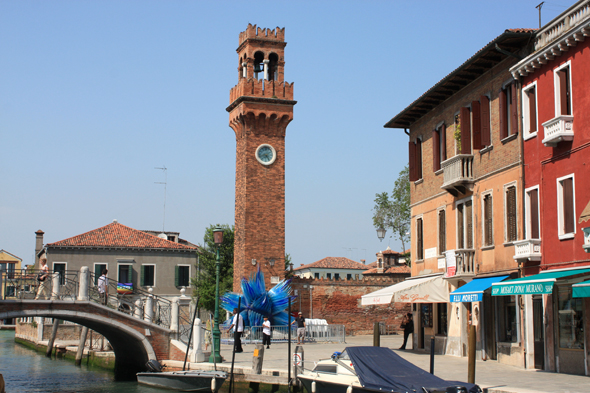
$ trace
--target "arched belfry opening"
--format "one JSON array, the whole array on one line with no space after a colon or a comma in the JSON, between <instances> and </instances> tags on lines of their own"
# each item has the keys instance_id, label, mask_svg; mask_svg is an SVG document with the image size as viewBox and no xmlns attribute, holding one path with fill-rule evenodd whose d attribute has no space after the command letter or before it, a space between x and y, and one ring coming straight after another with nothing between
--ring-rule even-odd
<instances>
[{"instance_id":1,"label":"arched belfry opening","mask_svg":"<svg viewBox=\"0 0 590 393\"><path fill-rule=\"evenodd\" d=\"M255 79L260 79L260 77L263 77L264 73L264 53L260 51L257 51L254 55L254 75Z\"/></svg>"},{"instance_id":2,"label":"arched belfry opening","mask_svg":"<svg viewBox=\"0 0 590 393\"><path fill-rule=\"evenodd\" d=\"M277 80L278 70L278 62L279 58L277 54L272 52L269 56L269 63L268 80L272 81Z\"/></svg>"}]
</instances>

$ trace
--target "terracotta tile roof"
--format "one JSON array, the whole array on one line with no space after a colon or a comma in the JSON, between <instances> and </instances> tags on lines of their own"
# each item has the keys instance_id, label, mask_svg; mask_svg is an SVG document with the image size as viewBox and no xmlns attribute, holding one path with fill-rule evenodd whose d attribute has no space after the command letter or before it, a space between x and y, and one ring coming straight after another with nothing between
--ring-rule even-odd
<instances>
[{"instance_id":1,"label":"terracotta tile roof","mask_svg":"<svg viewBox=\"0 0 590 393\"><path fill-rule=\"evenodd\" d=\"M138 230L128 227L117 222L114 222L100 228L69 238L56 242L47 244L47 247L87 247L110 248L152 249L185 250L196 250L197 247L188 246L166 240Z\"/></svg>"},{"instance_id":2,"label":"terracotta tile roof","mask_svg":"<svg viewBox=\"0 0 590 393\"><path fill-rule=\"evenodd\" d=\"M378 261L375 261L371 263L366 265L368 269L377 268L378 266Z\"/></svg>"},{"instance_id":3,"label":"terracotta tile roof","mask_svg":"<svg viewBox=\"0 0 590 393\"><path fill-rule=\"evenodd\" d=\"M321 268L344 269L351 269L366 270L367 266L363 264L349 259L344 257L327 257L317 261L300 267L293 270L297 270L311 268Z\"/></svg>"}]
</instances>

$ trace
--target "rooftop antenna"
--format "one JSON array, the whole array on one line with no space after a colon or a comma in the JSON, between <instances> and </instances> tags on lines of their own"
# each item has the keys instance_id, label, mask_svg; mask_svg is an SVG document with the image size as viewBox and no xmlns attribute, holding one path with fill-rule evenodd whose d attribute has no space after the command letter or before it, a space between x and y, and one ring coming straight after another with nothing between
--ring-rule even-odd
<instances>
[{"instance_id":1,"label":"rooftop antenna","mask_svg":"<svg viewBox=\"0 0 590 393\"><path fill-rule=\"evenodd\" d=\"M534 8L538 8L539 12L539 28L540 30L542 26L541 17L541 10L544 3L544 1L542 2Z\"/></svg>"},{"instance_id":2,"label":"rooftop antenna","mask_svg":"<svg viewBox=\"0 0 590 393\"><path fill-rule=\"evenodd\" d=\"M163 232L165 232L165 214L166 200L167 180L167 169L164 165L163 167L155 167L154 169L162 170L164 172L165 176L165 181L163 182L153 182L156 184L163 184L164 186L164 202L163 221Z\"/></svg>"}]
</instances>

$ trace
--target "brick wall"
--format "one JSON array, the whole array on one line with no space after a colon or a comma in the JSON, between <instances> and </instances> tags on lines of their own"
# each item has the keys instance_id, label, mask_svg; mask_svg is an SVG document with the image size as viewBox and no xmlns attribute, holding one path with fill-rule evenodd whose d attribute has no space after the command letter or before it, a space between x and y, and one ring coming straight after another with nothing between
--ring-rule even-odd
<instances>
[{"instance_id":1,"label":"brick wall","mask_svg":"<svg viewBox=\"0 0 590 393\"><path fill-rule=\"evenodd\" d=\"M369 306L360 306L361 296L389 286L401 281L406 277L399 277L391 277L365 278L357 280L306 279L295 277L292 282L292 289L298 291L298 298L291 307L293 312L301 310L305 318L325 319L330 324L340 324L345 325L347 335L372 334L375 321L388 325L393 325L398 329L404 314L410 311L411 305L407 303L393 303L389 305ZM312 305L310 305L310 292L309 285L314 286L311 291Z\"/></svg>"}]
</instances>

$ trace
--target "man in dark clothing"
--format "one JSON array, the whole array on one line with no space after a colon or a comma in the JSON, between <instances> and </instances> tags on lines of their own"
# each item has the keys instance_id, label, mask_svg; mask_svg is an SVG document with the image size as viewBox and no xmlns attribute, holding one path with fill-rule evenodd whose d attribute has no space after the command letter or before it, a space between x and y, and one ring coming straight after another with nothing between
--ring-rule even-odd
<instances>
[{"instance_id":1,"label":"man in dark clothing","mask_svg":"<svg viewBox=\"0 0 590 393\"><path fill-rule=\"evenodd\" d=\"M407 315L403 318L401 326L404 330L404 340L402 346L398 349L402 350L406 350L406 344L409 336L414 330L413 317L412 313L407 313Z\"/></svg>"},{"instance_id":2,"label":"man in dark clothing","mask_svg":"<svg viewBox=\"0 0 590 393\"><path fill-rule=\"evenodd\" d=\"M305 319L300 311L297 318L291 323L293 324L297 323L297 337L298 341L297 344L304 344L305 330Z\"/></svg>"},{"instance_id":3,"label":"man in dark clothing","mask_svg":"<svg viewBox=\"0 0 590 393\"><path fill-rule=\"evenodd\" d=\"M234 349L235 353L239 353L243 352L241 341L241 337L243 333L244 327L244 321L242 317L239 313L237 307L233 311L234 317L231 325L228 330L234 329Z\"/></svg>"}]
</instances>

